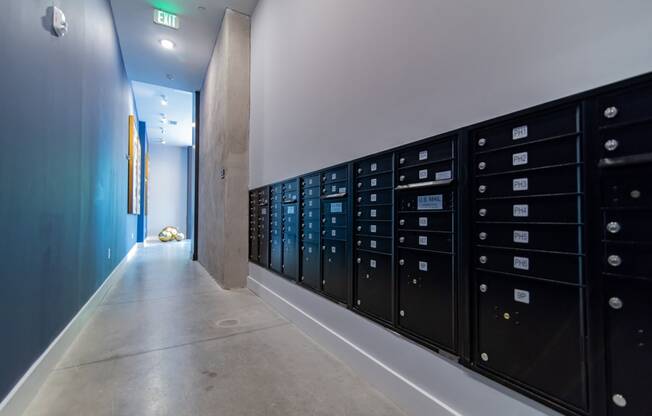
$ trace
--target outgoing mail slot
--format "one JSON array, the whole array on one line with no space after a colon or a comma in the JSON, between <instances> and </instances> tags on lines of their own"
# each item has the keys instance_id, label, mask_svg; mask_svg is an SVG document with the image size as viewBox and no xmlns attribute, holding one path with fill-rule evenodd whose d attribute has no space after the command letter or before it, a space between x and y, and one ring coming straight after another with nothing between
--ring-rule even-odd
<instances>
[{"instance_id":1,"label":"outgoing mail slot","mask_svg":"<svg viewBox=\"0 0 652 416\"><path fill-rule=\"evenodd\" d=\"M652 177L652 169L648 166L639 166L635 167L611 169L605 170L603 176L602 187L603 205L611 207L634 207L638 208L647 207L652 207L652 182L649 177Z\"/></svg>"},{"instance_id":2,"label":"outgoing mail slot","mask_svg":"<svg viewBox=\"0 0 652 416\"><path fill-rule=\"evenodd\" d=\"M392 207L388 205L381 206L372 206L360 207L356 208L355 214L354 214L357 219L364 220L391 220L392 216Z\"/></svg>"},{"instance_id":3,"label":"outgoing mail slot","mask_svg":"<svg viewBox=\"0 0 652 416\"><path fill-rule=\"evenodd\" d=\"M598 146L601 158L617 158L625 156L630 156L639 154L652 153L652 122L639 123L612 129L603 129L600 133L600 139ZM652 116L652 109L649 114Z\"/></svg>"},{"instance_id":4,"label":"outgoing mail slot","mask_svg":"<svg viewBox=\"0 0 652 416\"><path fill-rule=\"evenodd\" d=\"M570 195L562 195L562 196L519 198L510 198L494 200L486 200L480 201L476 204L475 215L476 220L481 221L506 221L529 222L562 222L575 223L579 222L579 202L580 196Z\"/></svg>"},{"instance_id":5,"label":"outgoing mail slot","mask_svg":"<svg viewBox=\"0 0 652 416\"><path fill-rule=\"evenodd\" d=\"M581 409L587 409L586 349L584 339L582 289L572 286L523 278L485 273L478 273L476 292L478 301L475 331L477 346L474 362L478 365Z\"/></svg>"},{"instance_id":6,"label":"outgoing mail slot","mask_svg":"<svg viewBox=\"0 0 652 416\"><path fill-rule=\"evenodd\" d=\"M355 308L372 315L385 321L391 321L392 303L392 282L391 275L392 267L391 256L372 253L356 252L356 290L354 304Z\"/></svg>"},{"instance_id":7,"label":"outgoing mail slot","mask_svg":"<svg viewBox=\"0 0 652 416\"><path fill-rule=\"evenodd\" d=\"M604 247L603 258L603 272L649 279L652 279L652 267L650 267L650 260L652 257L652 245L647 244L625 243L606 243Z\"/></svg>"},{"instance_id":8,"label":"outgoing mail slot","mask_svg":"<svg viewBox=\"0 0 652 416\"><path fill-rule=\"evenodd\" d=\"M516 223L512 225L502 224L485 224L481 223L476 226L475 240L476 244L503 247L511 247L521 249L528 249L557 251L576 254L580 253L580 246L581 226L577 225L559 225Z\"/></svg>"},{"instance_id":9,"label":"outgoing mail slot","mask_svg":"<svg viewBox=\"0 0 652 416\"><path fill-rule=\"evenodd\" d=\"M398 228L404 230L415 230L446 231L448 232L453 230L453 214L450 212L424 212L422 213L400 213L398 219Z\"/></svg>"},{"instance_id":10,"label":"outgoing mail slot","mask_svg":"<svg viewBox=\"0 0 652 416\"><path fill-rule=\"evenodd\" d=\"M423 166L418 166L407 169L400 170L397 176L397 185L402 185L435 181L444 181L453 179L452 160L440 163Z\"/></svg>"},{"instance_id":11,"label":"outgoing mail slot","mask_svg":"<svg viewBox=\"0 0 652 416\"><path fill-rule=\"evenodd\" d=\"M327 171L323 174L323 179L325 183L329 183L342 181L346 181L347 177L347 166L338 168Z\"/></svg>"},{"instance_id":12,"label":"outgoing mail slot","mask_svg":"<svg viewBox=\"0 0 652 416\"><path fill-rule=\"evenodd\" d=\"M392 162L393 162L391 153L386 155L372 158L361 161L357 163L354 167L354 172L358 175L366 175L379 173L392 171L393 167Z\"/></svg>"},{"instance_id":13,"label":"outgoing mail slot","mask_svg":"<svg viewBox=\"0 0 652 416\"><path fill-rule=\"evenodd\" d=\"M475 257L476 267L485 270L514 274L576 284L581 284L581 256L576 255L545 252L493 248L478 246Z\"/></svg>"},{"instance_id":14,"label":"outgoing mail slot","mask_svg":"<svg viewBox=\"0 0 652 416\"><path fill-rule=\"evenodd\" d=\"M323 195L327 196L337 194L342 194L348 192L348 183L345 181L341 181L339 182L332 182L324 184L322 190Z\"/></svg>"},{"instance_id":15,"label":"outgoing mail slot","mask_svg":"<svg viewBox=\"0 0 652 416\"><path fill-rule=\"evenodd\" d=\"M382 222L364 221L356 222L354 230L356 235L377 236L382 236L391 237L392 233L392 222Z\"/></svg>"},{"instance_id":16,"label":"outgoing mail slot","mask_svg":"<svg viewBox=\"0 0 652 416\"><path fill-rule=\"evenodd\" d=\"M302 179L302 183L305 189L306 188L319 187L321 184L320 179L320 175L309 175L311 176L307 176Z\"/></svg>"},{"instance_id":17,"label":"outgoing mail slot","mask_svg":"<svg viewBox=\"0 0 652 416\"><path fill-rule=\"evenodd\" d=\"M355 186L357 190L366 190L381 189L385 188L392 187L392 172L382 174L367 176L360 178L356 179Z\"/></svg>"},{"instance_id":18,"label":"outgoing mail slot","mask_svg":"<svg viewBox=\"0 0 652 416\"><path fill-rule=\"evenodd\" d=\"M297 236L289 236L285 236L283 243L283 273L284 275L293 279L298 279L299 263L299 245Z\"/></svg>"},{"instance_id":19,"label":"outgoing mail slot","mask_svg":"<svg viewBox=\"0 0 652 416\"><path fill-rule=\"evenodd\" d=\"M316 290L321 290L321 256L320 258L321 248L319 244L304 243L302 253L302 278L299 280L304 284Z\"/></svg>"},{"instance_id":20,"label":"outgoing mail slot","mask_svg":"<svg viewBox=\"0 0 652 416\"><path fill-rule=\"evenodd\" d=\"M388 204L392 204L392 190L369 190L367 191L362 191L357 193L355 201L359 205L367 205Z\"/></svg>"},{"instance_id":21,"label":"outgoing mail slot","mask_svg":"<svg viewBox=\"0 0 652 416\"><path fill-rule=\"evenodd\" d=\"M425 250L430 250L439 252L452 253L453 251L453 237L451 233L447 232L408 231L399 231L398 236L397 243L399 247L410 248Z\"/></svg>"},{"instance_id":22,"label":"outgoing mail slot","mask_svg":"<svg viewBox=\"0 0 652 416\"><path fill-rule=\"evenodd\" d=\"M580 192L578 181L579 171L579 166L567 166L563 167L548 168L539 170L484 177L477 178L477 185L476 194L478 198L530 195L538 195Z\"/></svg>"},{"instance_id":23,"label":"outgoing mail slot","mask_svg":"<svg viewBox=\"0 0 652 416\"><path fill-rule=\"evenodd\" d=\"M392 249L392 239L388 237L367 237L357 236L354 242L355 247L359 249L368 250L379 252L391 253Z\"/></svg>"},{"instance_id":24,"label":"outgoing mail slot","mask_svg":"<svg viewBox=\"0 0 652 416\"><path fill-rule=\"evenodd\" d=\"M598 99L598 104L597 108L598 112L597 118L599 124L605 126L641 120L652 116L652 84L639 85L618 93L603 96Z\"/></svg>"},{"instance_id":25,"label":"outgoing mail slot","mask_svg":"<svg viewBox=\"0 0 652 416\"><path fill-rule=\"evenodd\" d=\"M516 148L509 148L487 153L478 154L475 164L475 170L477 174L482 175L508 171L515 171L564 164L576 163L580 161L578 151L577 136L566 136L555 140L529 144L525 146L520 146Z\"/></svg>"},{"instance_id":26,"label":"outgoing mail slot","mask_svg":"<svg viewBox=\"0 0 652 416\"><path fill-rule=\"evenodd\" d=\"M575 134L579 131L578 126L578 112L577 108L573 106L555 110L530 117L518 119L504 123L476 132L473 136L473 143L474 147L477 152L526 143L533 141L565 135Z\"/></svg>"},{"instance_id":27,"label":"outgoing mail slot","mask_svg":"<svg viewBox=\"0 0 652 416\"><path fill-rule=\"evenodd\" d=\"M415 190L404 190L397 193L397 204L399 211L444 211L453 209L453 193L450 187L434 187L434 188Z\"/></svg>"},{"instance_id":28,"label":"outgoing mail slot","mask_svg":"<svg viewBox=\"0 0 652 416\"><path fill-rule=\"evenodd\" d=\"M401 249L398 253L399 295L399 327L440 347L450 350L455 349L454 334L455 320L454 316L455 294L454 290L453 259L452 255Z\"/></svg>"},{"instance_id":29,"label":"outgoing mail slot","mask_svg":"<svg viewBox=\"0 0 652 416\"><path fill-rule=\"evenodd\" d=\"M346 249L346 243L342 241L323 240L323 291L330 296L342 302L346 302L348 284L349 280L347 274L347 269L346 264L347 260Z\"/></svg>"},{"instance_id":30,"label":"outgoing mail slot","mask_svg":"<svg viewBox=\"0 0 652 416\"><path fill-rule=\"evenodd\" d=\"M322 230L322 236L325 238L333 240L346 240L347 238L347 230L346 228L338 227L335 228L327 227L326 228Z\"/></svg>"},{"instance_id":31,"label":"outgoing mail slot","mask_svg":"<svg viewBox=\"0 0 652 416\"><path fill-rule=\"evenodd\" d=\"M416 145L404 150L397 152L397 166L400 168L408 167L451 159L453 157L454 145L455 141L453 136L449 138L439 139L435 141L425 144Z\"/></svg>"},{"instance_id":32,"label":"outgoing mail slot","mask_svg":"<svg viewBox=\"0 0 652 416\"><path fill-rule=\"evenodd\" d=\"M605 240L614 241L623 241L652 243L652 211L616 211L608 210L603 213L603 235Z\"/></svg>"}]
</instances>

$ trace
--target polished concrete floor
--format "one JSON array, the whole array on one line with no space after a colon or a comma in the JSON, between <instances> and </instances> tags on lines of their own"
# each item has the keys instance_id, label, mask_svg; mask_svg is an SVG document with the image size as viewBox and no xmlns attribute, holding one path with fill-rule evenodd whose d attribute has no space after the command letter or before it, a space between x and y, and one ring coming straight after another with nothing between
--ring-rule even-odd
<instances>
[{"instance_id":1,"label":"polished concrete floor","mask_svg":"<svg viewBox=\"0 0 652 416\"><path fill-rule=\"evenodd\" d=\"M217 415L221 416L322 415L403 415L399 409L337 359L300 332L295 326L273 311L247 289L223 291L199 264L189 260L189 245L185 243L156 244L139 249L85 328L47 380L27 410L26 415L71 416L138 415Z\"/></svg>"}]
</instances>

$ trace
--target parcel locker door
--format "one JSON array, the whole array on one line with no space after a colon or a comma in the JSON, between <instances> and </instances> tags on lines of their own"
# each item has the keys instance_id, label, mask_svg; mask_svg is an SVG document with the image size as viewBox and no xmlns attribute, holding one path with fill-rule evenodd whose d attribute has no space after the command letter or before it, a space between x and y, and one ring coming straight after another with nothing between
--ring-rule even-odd
<instances>
[{"instance_id":1,"label":"parcel locker door","mask_svg":"<svg viewBox=\"0 0 652 416\"><path fill-rule=\"evenodd\" d=\"M346 241L324 240L323 260L323 291L327 294L342 302L346 302L347 294L347 282L348 284L346 261Z\"/></svg>"},{"instance_id":2,"label":"parcel locker door","mask_svg":"<svg viewBox=\"0 0 652 416\"><path fill-rule=\"evenodd\" d=\"M386 321L391 321L392 290L391 271L392 264L391 259L391 255L387 255L372 253L358 252L356 262L357 274L356 272L357 286L357 290L355 303L357 308L363 311Z\"/></svg>"},{"instance_id":3,"label":"parcel locker door","mask_svg":"<svg viewBox=\"0 0 652 416\"><path fill-rule=\"evenodd\" d=\"M278 273L282 273L282 242L280 236L275 236L271 238L270 253L270 268Z\"/></svg>"},{"instance_id":4,"label":"parcel locker door","mask_svg":"<svg viewBox=\"0 0 652 416\"><path fill-rule=\"evenodd\" d=\"M455 349L454 336L454 314L453 259L451 255L445 254L422 252L411 250L399 250L398 254L399 258L399 326L404 329L437 345L451 350Z\"/></svg>"},{"instance_id":5,"label":"parcel locker door","mask_svg":"<svg viewBox=\"0 0 652 416\"><path fill-rule=\"evenodd\" d=\"M302 277L301 279L302 283L316 290L321 290L321 263L320 252L321 252L319 244L312 244L308 243L303 245L302 254Z\"/></svg>"},{"instance_id":6,"label":"parcel locker door","mask_svg":"<svg viewBox=\"0 0 652 416\"><path fill-rule=\"evenodd\" d=\"M586 363L582 309L582 288L532 279L486 273L477 273L477 340L476 363L494 372L520 382L549 396L580 409L587 409L587 396Z\"/></svg>"},{"instance_id":7,"label":"parcel locker door","mask_svg":"<svg viewBox=\"0 0 652 416\"><path fill-rule=\"evenodd\" d=\"M286 276L291 278L295 280L298 278L299 264L299 254L298 237L295 235L286 235L283 242L283 272Z\"/></svg>"},{"instance_id":8,"label":"parcel locker door","mask_svg":"<svg viewBox=\"0 0 652 416\"><path fill-rule=\"evenodd\" d=\"M652 415L652 400L650 396L652 383L652 281L623 278L615 278L607 277L606 299L608 303L607 310L608 365L609 375L608 384L611 416L645 416Z\"/></svg>"}]
</instances>

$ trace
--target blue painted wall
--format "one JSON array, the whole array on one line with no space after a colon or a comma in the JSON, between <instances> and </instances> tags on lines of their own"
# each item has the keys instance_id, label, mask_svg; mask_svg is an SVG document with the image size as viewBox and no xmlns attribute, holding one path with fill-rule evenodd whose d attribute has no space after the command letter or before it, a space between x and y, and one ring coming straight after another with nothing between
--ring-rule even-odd
<instances>
[{"instance_id":1,"label":"blue painted wall","mask_svg":"<svg viewBox=\"0 0 652 416\"><path fill-rule=\"evenodd\" d=\"M55 2L66 14L70 30L64 38L53 37L46 25L51 0L3 0L0 18L0 165L0 334L0 400L12 387L86 302L135 243L137 216L127 215L127 173L128 115L134 112L133 95L125 73L108 0L59 0Z\"/></svg>"},{"instance_id":2,"label":"blue painted wall","mask_svg":"<svg viewBox=\"0 0 652 416\"><path fill-rule=\"evenodd\" d=\"M138 127L140 143L141 143L141 176L143 179L143 185L145 184L145 178L147 158L147 154L149 147L146 123L141 121ZM144 185L141 188L141 196L142 206L141 213L138 217L137 232L137 242L141 243L144 242L147 236L147 216L145 212L146 201L147 195L145 191L146 189Z\"/></svg>"}]
</instances>

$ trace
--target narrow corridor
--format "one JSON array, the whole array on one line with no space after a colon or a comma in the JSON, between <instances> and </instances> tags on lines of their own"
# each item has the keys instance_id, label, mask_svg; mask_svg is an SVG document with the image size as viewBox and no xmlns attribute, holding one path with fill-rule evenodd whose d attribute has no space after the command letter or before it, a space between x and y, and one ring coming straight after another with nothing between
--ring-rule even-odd
<instances>
[{"instance_id":1,"label":"narrow corridor","mask_svg":"<svg viewBox=\"0 0 652 416\"><path fill-rule=\"evenodd\" d=\"M140 248L122 270L88 324L49 377L27 411L26 415L92 415L97 416L112 415L248 415L402 415L395 406L353 373L350 369L301 333L295 326L273 311L247 289L227 291L221 289L198 263L190 260L190 244L180 243L171 245L155 244Z\"/></svg>"}]
</instances>

